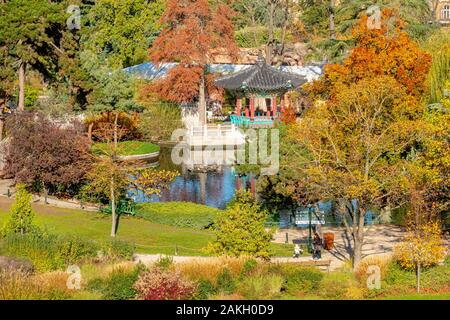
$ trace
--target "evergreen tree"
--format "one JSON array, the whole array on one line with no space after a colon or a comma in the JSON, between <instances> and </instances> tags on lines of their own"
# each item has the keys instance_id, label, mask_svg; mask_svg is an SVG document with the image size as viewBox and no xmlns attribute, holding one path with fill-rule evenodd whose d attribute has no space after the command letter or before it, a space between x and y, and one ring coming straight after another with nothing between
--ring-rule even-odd
<instances>
[{"instance_id":1,"label":"evergreen tree","mask_svg":"<svg viewBox=\"0 0 450 320\"><path fill-rule=\"evenodd\" d=\"M209 244L207 250L213 254L221 255L240 256L253 256L268 259L270 254L269 248L272 237L272 232L266 230L264 225L267 218L267 212L261 209L260 207L248 192L242 192L237 194L235 198L229 205L224 214L219 216L215 222L215 234L217 238L215 242Z\"/></svg>"},{"instance_id":2,"label":"evergreen tree","mask_svg":"<svg viewBox=\"0 0 450 320\"><path fill-rule=\"evenodd\" d=\"M32 196L26 189L26 186L23 184L18 184L16 188L17 192L16 194L15 201L10 209L10 215L9 219L6 224L2 233L4 234L13 233L17 233L24 234L32 231L34 227L33 222L35 214L31 206Z\"/></svg>"}]
</instances>

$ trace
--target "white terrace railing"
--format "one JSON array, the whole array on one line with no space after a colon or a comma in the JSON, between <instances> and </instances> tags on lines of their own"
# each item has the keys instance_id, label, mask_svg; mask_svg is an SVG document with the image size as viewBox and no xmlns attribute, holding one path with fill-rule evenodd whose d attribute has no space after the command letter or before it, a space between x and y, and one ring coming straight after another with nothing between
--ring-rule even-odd
<instances>
[{"instance_id":1,"label":"white terrace railing","mask_svg":"<svg viewBox=\"0 0 450 320\"><path fill-rule=\"evenodd\" d=\"M245 136L235 125L230 123L231 124L224 124L197 126L193 126L188 129L187 142L190 146L209 146L207 145L217 146L221 145L225 146L240 145L244 144L245 140Z\"/></svg>"}]
</instances>

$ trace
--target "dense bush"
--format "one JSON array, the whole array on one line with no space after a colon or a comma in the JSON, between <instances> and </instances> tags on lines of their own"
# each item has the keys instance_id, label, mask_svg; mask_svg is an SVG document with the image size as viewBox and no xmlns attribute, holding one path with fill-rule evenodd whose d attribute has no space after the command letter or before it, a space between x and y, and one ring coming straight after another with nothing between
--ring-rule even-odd
<instances>
[{"instance_id":1,"label":"dense bush","mask_svg":"<svg viewBox=\"0 0 450 320\"><path fill-rule=\"evenodd\" d=\"M221 273L218 274L216 282L218 290L224 293L231 294L235 290L236 284L236 280L228 268L224 268L221 272Z\"/></svg>"},{"instance_id":2,"label":"dense bush","mask_svg":"<svg viewBox=\"0 0 450 320\"><path fill-rule=\"evenodd\" d=\"M263 210L251 194L245 190L237 193L224 212L218 216L214 224L215 241L208 244L207 251L215 255L246 256L268 259L270 255L270 246L274 230L267 230L265 227L265 222L267 218L267 212Z\"/></svg>"},{"instance_id":3,"label":"dense bush","mask_svg":"<svg viewBox=\"0 0 450 320\"><path fill-rule=\"evenodd\" d=\"M168 271L166 272L158 268L155 268L150 271L142 273L134 286L138 294L138 299L149 300L177 300L192 299L195 295L198 286L193 282L182 277L180 273L173 271Z\"/></svg>"},{"instance_id":4,"label":"dense bush","mask_svg":"<svg viewBox=\"0 0 450 320\"><path fill-rule=\"evenodd\" d=\"M355 270L355 276L359 283L363 286L367 284L367 278L371 272L367 273L370 266L376 266L380 268L381 276L382 281L385 278L391 259L387 257L372 256L364 259L359 263Z\"/></svg>"},{"instance_id":5,"label":"dense bush","mask_svg":"<svg viewBox=\"0 0 450 320\"><path fill-rule=\"evenodd\" d=\"M268 272L282 275L285 279L285 282L283 286L289 293L295 293L300 292L307 293L312 291L318 289L318 288L323 277L323 273L319 270L317 268L311 267L298 266L294 264L285 264L281 265L277 265L269 266Z\"/></svg>"},{"instance_id":6,"label":"dense bush","mask_svg":"<svg viewBox=\"0 0 450 320\"><path fill-rule=\"evenodd\" d=\"M205 300L209 298L212 295L217 293L217 289L216 288L210 281L203 279L202 279L198 281L198 285L195 297L196 300Z\"/></svg>"},{"instance_id":7,"label":"dense bush","mask_svg":"<svg viewBox=\"0 0 450 320\"><path fill-rule=\"evenodd\" d=\"M134 246L122 241L114 240L108 241L100 244L77 236L48 234L44 232L36 232L25 235L15 234L10 234L3 238L0 249L4 255L25 258L31 261L38 272L42 272L65 269L68 265L91 259L98 258L100 252L102 261L107 261L125 259L129 259L134 252Z\"/></svg>"},{"instance_id":8,"label":"dense bush","mask_svg":"<svg viewBox=\"0 0 450 320\"><path fill-rule=\"evenodd\" d=\"M204 229L210 227L216 217L221 211L218 209L212 208L202 205L184 202L171 202L167 203L147 203L138 206L136 214L137 216L149 221L157 223L181 227L187 227L197 229Z\"/></svg>"},{"instance_id":9,"label":"dense bush","mask_svg":"<svg viewBox=\"0 0 450 320\"><path fill-rule=\"evenodd\" d=\"M220 274L223 273L224 268L228 269L231 274L232 278L237 278L241 275L242 271L244 265L246 260L244 258L222 257L215 258L211 258L204 260L198 259L181 263L177 263L175 267L180 273L184 275L188 278L194 281L200 281L205 280L211 283L216 286Z\"/></svg>"},{"instance_id":10,"label":"dense bush","mask_svg":"<svg viewBox=\"0 0 450 320\"><path fill-rule=\"evenodd\" d=\"M63 269L69 264L76 263L83 259L95 257L97 253L97 246L93 242L81 239L82 238L71 236L60 236L43 233L32 233L27 235L14 234L10 234L5 237L2 242L2 252L7 255L25 258L29 259L35 267L36 271L41 272Z\"/></svg>"},{"instance_id":11,"label":"dense bush","mask_svg":"<svg viewBox=\"0 0 450 320\"><path fill-rule=\"evenodd\" d=\"M100 250L103 256L103 258L109 261L122 260L130 260L135 252L135 245L128 242L116 239L111 239L111 240L100 243Z\"/></svg>"},{"instance_id":12,"label":"dense bush","mask_svg":"<svg viewBox=\"0 0 450 320\"><path fill-rule=\"evenodd\" d=\"M103 298L109 300L127 300L135 298L137 292L134 285L138 279L141 272L145 270L145 266L139 265L133 269L129 270L122 268L114 269L108 277L104 279L100 278L94 279L88 283L88 289L100 292Z\"/></svg>"},{"instance_id":13,"label":"dense bush","mask_svg":"<svg viewBox=\"0 0 450 320\"><path fill-rule=\"evenodd\" d=\"M59 300L70 299L72 292L67 288L67 284L68 273L53 273L31 276L25 273L14 271L8 271L6 272L0 272L0 300Z\"/></svg>"},{"instance_id":14,"label":"dense bush","mask_svg":"<svg viewBox=\"0 0 450 320\"><path fill-rule=\"evenodd\" d=\"M244 278L239 284L236 290L241 294L247 299L253 300L260 299L270 299L275 297L280 294L284 282L284 278L279 275L274 274L270 275L257 275Z\"/></svg>"},{"instance_id":15,"label":"dense bush","mask_svg":"<svg viewBox=\"0 0 450 320\"><path fill-rule=\"evenodd\" d=\"M318 295L326 299L338 300L343 299L362 299L364 296L364 289L360 287L357 281L354 276L351 272L334 272L324 276L317 291Z\"/></svg>"},{"instance_id":16,"label":"dense bush","mask_svg":"<svg viewBox=\"0 0 450 320\"><path fill-rule=\"evenodd\" d=\"M89 154L90 145L81 128L81 124L75 121L64 125L52 120L40 113L16 113L7 119L6 127L10 138L10 142L6 159L6 175L14 177L16 181L34 187L39 191L46 190L51 193L75 195L79 187L83 184L85 175L90 168L92 160Z\"/></svg>"}]
</instances>

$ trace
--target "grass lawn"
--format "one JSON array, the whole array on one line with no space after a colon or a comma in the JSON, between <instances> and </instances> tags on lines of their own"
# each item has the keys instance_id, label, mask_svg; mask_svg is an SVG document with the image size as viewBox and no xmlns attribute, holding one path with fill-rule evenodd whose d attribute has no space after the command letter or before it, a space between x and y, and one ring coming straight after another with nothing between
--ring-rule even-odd
<instances>
[{"instance_id":1,"label":"grass lawn","mask_svg":"<svg viewBox=\"0 0 450 320\"><path fill-rule=\"evenodd\" d=\"M159 146L149 142L133 141L122 141L124 142L119 142L118 146L119 154L122 156L126 156L146 154L152 153L160 150ZM92 147L92 152L96 153L100 153L105 150L107 150L107 143L95 143Z\"/></svg>"},{"instance_id":2,"label":"grass lawn","mask_svg":"<svg viewBox=\"0 0 450 320\"><path fill-rule=\"evenodd\" d=\"M148 253L152 254L159 253L170 255L175 254L175 248L178 247L178 255L191 256L201 256L207 255L201 250L206 246L208 242L214 240L214 235L209 231L186 228L164 225L138 218L128 217L125 216L120 219L117 238L123 240L130 242L135 243L139 253ZM63 234L74 234L94 240L104 240L109 238L111 223L111 217L107 215L79 210L64 209L40 205L33 205L36 212L36 220L39 225L46 228L49 232ZM13 200L0 197L0 227L4 224L8 214L8 209ZM272 250L276 256L290 256L293 250L292 246L280 244L272 244Z\"/></svg>"},{"instance_id":3,"label":"grass lawn","mask_svg":"<svg viewBox=\"0 0 450 320\"><path fill-rule=\"evenodd\" d=\"M187 227L199 230L209 227L213 222L216 216L220 214L222 211L218 209L190 202L181 202L159 203L152 203L138 204L137 206L136 215L146 220L157 223L179 227Z\"/></svg>"}]
</instances>

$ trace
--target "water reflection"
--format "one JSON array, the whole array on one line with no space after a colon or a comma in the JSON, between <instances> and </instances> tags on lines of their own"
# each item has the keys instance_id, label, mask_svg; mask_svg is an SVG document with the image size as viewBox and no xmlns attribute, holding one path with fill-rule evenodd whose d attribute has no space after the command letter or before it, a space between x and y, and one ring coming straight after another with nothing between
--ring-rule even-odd
<instances>
[{"instance_id":1,"label":"water reflection","mask_svg":"<svg viewBox=\"0 0 450 320\"><path fill-rule=\"evenodd\" d=\"M222 167L219 171L201 172L191 172L173 164L170 157L170 149L162 149L159 160L159 168L164 169L177 170L181 174L171 184L167 190L163 190L160 196L155 195L148 197L141 191L129 191L129 196L133 198L136 203L180 201L192 202L222 209L228 204L235 194L236 189L244 188L255 192L255 178L250 176L238 177L233 167Z\"/></svg>"}]
</instances>

